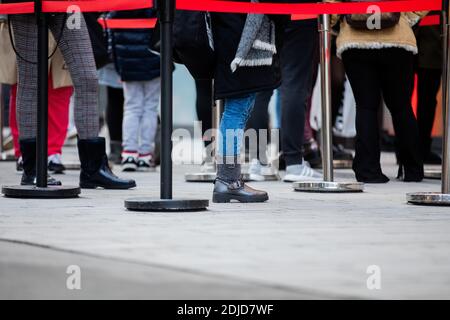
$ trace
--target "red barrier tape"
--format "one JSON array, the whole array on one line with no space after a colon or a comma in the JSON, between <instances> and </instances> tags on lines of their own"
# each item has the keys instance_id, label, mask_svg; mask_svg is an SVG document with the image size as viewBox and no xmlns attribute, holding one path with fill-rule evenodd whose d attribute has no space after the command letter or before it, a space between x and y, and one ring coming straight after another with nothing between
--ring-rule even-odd
<instances>
[{"instance_id":1,"label":"red barrier tape","mask_svg":"<svg viewBox=\"0 0 450 320\"><path fill-rule=\"evenodd\" d=\"M430 15L432 16L427 16L422 19L420 23L420 26L427 26L440 25L441 21L440 20L440 16L436 15Z\"/></svg>"},{"instance_id":2,"label":"red barrier tape","mask_svg":"<svg viewBox=\"0 0 450 320\"><path fill-rule=\"evenodd\" d=\"M42 1L42 8L43 12L66 12L70 6L76 6L83 12L95 12L110 11L131 10L148 8L153 7L153 0L86 0L82 1ZM25 14L34 12L34 2L23 2L25 3L9 4L0 4L0 14Z\"/></svg>"},{"instance_id":3,"label":"red barrier tape","mask_svg":"<svg viewBox=\"0 0 450 320\"><path fill-rule=\"evenodd\" d=\"M305 14L309 15L330 14L351 14L349 13L360 14L367 13L367 8L372 5L378 6L382 12L430 11L441 10L442 6L442 0L408 0L373 2L335 3L305 3L297 4L263 3L254 3L217 0L177 0L177 9L183 10L204 11L230 13L278 14Z\"/></svg>"},{"instance_id":4,"label":"red barrier tape","mask_svg":"<svg viewBox=\"0 0 450 320\"><path fill-rule=\"evenodd\" d=\"M441 0L402 0L396 1L374 2L336 3L306 3L296 4L262 3L254 3L218 0L177 0L177 9L184 10L238 13L275 14L300 14L304 15L335 14L367 13L367 8L371 5L375 5L379 7L382 12L425 11L430 11L441 10L442 4ZM43 1L43 12L66 12L68 7L72 5L78 6L84 12L124 10L129 10L145 8L152 6L153 0L108 0L102 1L96 0L84 1ZM0 5L0 13L8 14L23 13L33 13L33 3L20 3L18 4L4 4Z\"/></svg>"},{"instance_id":5,"label":"red barrier tape","mask_svg":"<svg viewBox=\"0 0 450 320\"><path fill-rule=\"evenodd\" d=\"M151 19L98 19L98 22L105 30L106 28L111 29L151 29L155 27L157 22L156 18Z\"/></svg>"}]
</instances>

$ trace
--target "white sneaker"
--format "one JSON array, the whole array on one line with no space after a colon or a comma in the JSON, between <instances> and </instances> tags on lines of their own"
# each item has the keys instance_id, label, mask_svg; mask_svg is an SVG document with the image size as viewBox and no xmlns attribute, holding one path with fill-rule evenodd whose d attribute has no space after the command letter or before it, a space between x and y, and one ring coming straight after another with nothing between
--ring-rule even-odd
<instances>
[{"instance_id":1,"label":"white sneaker","mask_svg":"<svg viewBox=\"0 0 450 320\"><path fill-rule=\"evenodd\" d=\"M257 159L253 159L250 164L248 172L250 181L264 181L264 177L262 174L262 167L259 160Z\"/></svg>"},{"instance_id":2,"label":"white sneaker","mask_svg":"<svg viewBox=\"0 0 450 320\"><path fill-rule=\"evenodd\" d=\"M249 179L251 181L266 181L266 177L271 176L272 178L275 174L278 180L278 176L272 166L263 166L258 159L253 159L250 164L249 171L248 169ZM273 178L272 179L269 180L273 180Z\"/></svg>"},{"instance_id":3,"label":"white sneaker","mask_svg":"<svg viewBox=\"0 0 450 320\"><path fill-rule=\"evenodd\" d=\"M286 169L286 174L283 179L284 182L288 182L309 181L317 181L322 180L322 175L305 164L300 164L302 165L295 165L287 166Z\"/></svg>"}]
</instances>

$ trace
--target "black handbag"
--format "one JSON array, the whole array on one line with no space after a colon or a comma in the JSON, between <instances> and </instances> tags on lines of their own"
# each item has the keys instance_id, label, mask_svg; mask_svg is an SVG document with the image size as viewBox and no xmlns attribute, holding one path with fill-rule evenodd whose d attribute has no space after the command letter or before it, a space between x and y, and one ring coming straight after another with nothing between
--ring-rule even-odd
<instances>
[{"instance_id":1,"label":"black handbag","mask_svg":"<svg viewBox=\"0 0 450 320\"><path fill-rule=\"evenodd\" d=\"M211 21L209 13L193 11L183 11L177 10L175 15L174 26L174 44L173 49L175 62L184 64L195 79L213 79L216 62L216 56L214 50L214 45L212 36Z\"/></svg>"},{"instance_id":2,"label":"black handbag","mask_svg":"<svg viewBox=\"0 0 450 320\"><path fill-rule=\"evenodd\" d=\"M384 12L380 13L380 17L379 24L376 28L370 28L368 21L374 14L347 14L343 16L348 25L353 28L359 30L377 30L391 28L398 24L400 20L401 13L393 12ZM383 0L346 0L346 2L374 2L381 1ZM393 0L386 0L391 1Z\"/></svg>"}]
</instances>

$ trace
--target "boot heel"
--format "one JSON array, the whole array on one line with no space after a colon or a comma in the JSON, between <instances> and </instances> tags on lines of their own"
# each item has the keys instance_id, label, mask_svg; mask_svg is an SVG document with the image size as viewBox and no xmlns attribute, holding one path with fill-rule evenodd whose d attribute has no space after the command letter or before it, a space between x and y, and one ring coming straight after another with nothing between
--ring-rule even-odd
<instances>
[{"instance_id":1,"label":"boot heel","mask_svg":"<svg viewBox=\"0 0 450 320\"><path fill-rule=\"evenodd\" d=\"M213 203L230 203L231 199L230 195L218 193L213 193Z\"/></svg>"}]
</instances>

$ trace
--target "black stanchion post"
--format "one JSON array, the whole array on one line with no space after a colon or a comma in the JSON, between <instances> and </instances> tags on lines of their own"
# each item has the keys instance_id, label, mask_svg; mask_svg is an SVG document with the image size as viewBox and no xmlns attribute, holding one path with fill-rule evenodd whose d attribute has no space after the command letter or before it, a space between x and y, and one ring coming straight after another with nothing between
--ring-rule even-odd
<instances>
[{"instance_id":1,"label":"black stanchion post","mask_svg":"<svg viewBox=\"0 0 450 320\"><path fill-rule=\"evenodd\" d=\"M125 201L125 208L132 211L154 212L169 211L204 211L209 205L209 200L176 199L174 200L172 196L172 140L173 118L173 93L172 60L173 22L175 14L175 0L158 0L155 7L158 11L161 30L161 116L161 182L160 199L138 198L129 199Z\"/></svg>"},{"instance_id":2,"label":"black stanchion post","mask_svg":"<svg viewBox=\"0 0 450 320\"><path fill-rule=\"evenodd\" d=\"M38 67L38 82L37 105L37 141L36 145L37 155L36 153L37 166L36 185L40 188L47 188L47 173L48 133L48 50L48 32L47 15L42 12L42 1L36 1L36 7L35 5L38 34L38 55L37 59Z\"/></svg>"},{"instance_id":3,"label":"black stanchion post","mask_svg":"<svg viewBox=\"0 0 450 320\"><path fill-rule=\"evenodd\" d=\"M36 148L36 186L6 186L2 187L2 192L6 197L19 198L76 198L80 193L80 188L69 186L47 186L47 160L48 138L48 50L48 33L47 16L42 10L42 0L35 0L35 11L37 26L37 47L38 51L37 58L38 76L37 91L37 125ZM21 62L25 64L30 62Z\"/></svg>"},{"instance_id":4,"label":"black stanchion post","mask_svg":"<svg viewBox=\"0 0 450 320\"><path fill-rule=\"evenodd\" d=\"M161 71L161 144L162 148L161 153L161 199L172 199L172 162L171 158L172 146L172 141L171 137L173 129L173 86L172 63L173 24L175 5L175 0L165 0L159 2L159 18L161 29L161 48L162 52Z\"/></svg>"}]
</instances>

